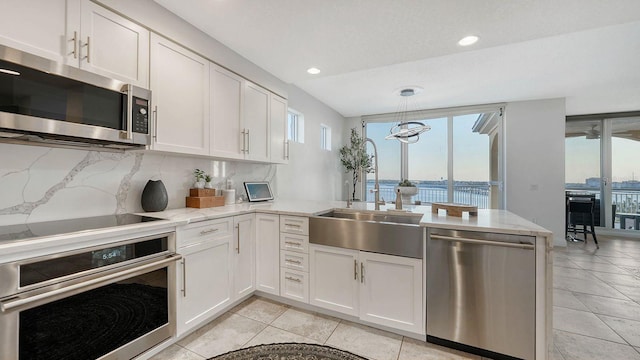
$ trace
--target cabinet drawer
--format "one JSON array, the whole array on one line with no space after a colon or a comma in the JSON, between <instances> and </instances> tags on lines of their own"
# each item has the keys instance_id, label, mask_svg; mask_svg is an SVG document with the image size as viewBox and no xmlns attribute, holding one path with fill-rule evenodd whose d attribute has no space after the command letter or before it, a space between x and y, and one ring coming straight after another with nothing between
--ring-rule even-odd
<instances>
[{"instance_id":1,"label":"cabinet drawer","mask_svg":"<svg viewBox=\"0 0 640 360\"><path fill-rule=\"evenodd\" d=\"M300 271L308 272L309 270L308 254L304 253L290 251L286 251L282 250L280 253L280 266L283 267Z\"/></svg>"},{"instance_id":2,"label":"cabinet drawer","mask_svg":"<svg viewBox=\"0 0 640 360\"><path fill-rule=\"evenodd\" d=\"M300 252L304 253L308 253L309 240L308 236L280 233L280 249L284 250Z\"/></svg>"},{"instance_id":3,"label":"cabinet drawer","mask_svg":"<svg viewBox=\"0 0 640 360\"><path fill-rule=\"evenodd\" d=\"M309 302L309 284L308 273L285 268L281 268L280 295L284 297L307 303Z\"/></svg>"},{"instance_id":4,"label":"cabinet drawer","mask_svg":"<svg viewBox=\"0 0 640 360\"><path fill-rule=\"evenodd\" d=\"M213 220L191 224L185 226L177 231L177 246L178 248L195 244L214 240L226 236L233 235L233 218L225 218L223 219Z\"/></svg>"},{"instance_id":5,"label":"cabinet drawer","mask_svg":"<svg viewBox=\"0 0 640 360\"><path fill-rule=\"evenodd\" d=\"M306 217L290 216L286 216L280 215L280 231L286 233L302 235L309 235L309 219Z\"/></svg>"}]
</instances>

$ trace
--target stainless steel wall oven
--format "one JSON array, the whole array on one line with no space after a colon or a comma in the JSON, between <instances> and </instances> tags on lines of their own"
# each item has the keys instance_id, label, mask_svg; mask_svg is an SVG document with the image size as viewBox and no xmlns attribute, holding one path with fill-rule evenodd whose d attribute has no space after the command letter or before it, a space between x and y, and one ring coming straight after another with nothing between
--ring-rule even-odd
<instances>
[{"instance_id":1,"label":"stainless steel wall oven","mask_svg":"<svg viewBox=\"0 0 640 360\"><path fill-rule=\"evenodd\" d=\"M0 355L0 359L130 359L169 338L175 333L174 275L176 263L182 256L175 254L175 232L170 232L106 245L13 262L0 265Z\"/></svg>"}]
</instances>

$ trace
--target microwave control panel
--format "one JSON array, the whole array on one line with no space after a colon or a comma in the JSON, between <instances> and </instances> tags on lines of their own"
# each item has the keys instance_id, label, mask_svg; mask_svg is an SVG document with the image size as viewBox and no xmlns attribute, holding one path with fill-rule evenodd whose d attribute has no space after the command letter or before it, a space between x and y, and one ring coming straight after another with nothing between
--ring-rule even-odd
<instances>
[{"instance_id":1,"label":"microwave control panel","mask_svg":"<svg viewBox=\"0 0 640 360\"><path fill-rule=\"evenodd\" d=\"M132 127L132 131L136 133L149 134L148 117L148 100L143 99L135 97L133 97L133 110Z\"/></svg>"}]
</instances>

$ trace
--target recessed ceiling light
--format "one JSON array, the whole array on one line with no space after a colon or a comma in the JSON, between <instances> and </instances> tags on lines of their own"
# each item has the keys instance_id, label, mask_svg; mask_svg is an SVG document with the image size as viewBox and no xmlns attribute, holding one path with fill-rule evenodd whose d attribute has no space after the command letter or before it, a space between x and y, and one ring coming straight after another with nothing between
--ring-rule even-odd
<instances>
[{"instance_id":1,"label":"recessed ceiling light","mask_svg":"<svg viewBox=\"0 0 640 360\"><path fill-rule=\"evenodd\" d=\"M20 74L21 73L12 70L0 68L0 73L4 73L6 74L19 76Z\"/></svg>"},{"instance_id":2,"label":"recessed ceiling light","mask_svg":"<svg viewBox=\"0 0 640 360\"><path fill-rule=\"evenodd\" d=\"M458 41L458 44L461 46L468 46L473 44L477 42L480 39L476 36L472 35L471 36L467 36Z\"/></svg>"},{"instance_id":3,"label":"recessed ceiling light","mask_svg":"<svg viewBox=\"0 0 640 360\"><path fill-rule=\"evenodd\" d=\"M318 68L312 67L307 70L307 72L310 74L315 75L320 73L321 72Z\"/></svg>"}]
</instances>

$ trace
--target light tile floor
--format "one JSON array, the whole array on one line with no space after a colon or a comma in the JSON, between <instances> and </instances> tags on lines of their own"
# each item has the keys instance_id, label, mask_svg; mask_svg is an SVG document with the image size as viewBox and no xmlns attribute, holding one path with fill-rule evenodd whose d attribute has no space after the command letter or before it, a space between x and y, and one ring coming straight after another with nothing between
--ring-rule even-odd
<instances>
[{"instance_id":1,"label":"light tile floor","mask_svg":"<svg viewBox=\"0 0 640 360\"><path fill-rule=\"evenodd\" d=\"M553 309L554 345L553 360L586 360L593 359L640 360L640 240L608 239L600 235L600 249L596 250L590 237L588 243L569 243L567 247L554 249L554 305ZM320 343L347 350L373 360L400 360L445 359L450 360L469 359L482 360L478 356L467 354L350 322L294 308L259 297L252 297L232 310L156 356L154 360L203 360L232 350L264 343L289 342Z\"/></svg>"},{"instance_id":2,"label":"light tile floor","mask_svg":"<svg viewBox=\"0 0 640 360\"><path fill-rule=\"evenodd\" d=\"M600 249L596 249L590 235L586 243L568 243L566 248L554 248L554 292L553 325L554 347L553 360L586 360L593 359L640 360L640 240L632 239L617 239L599 236Z\"/></svg>"}]
</instances>

